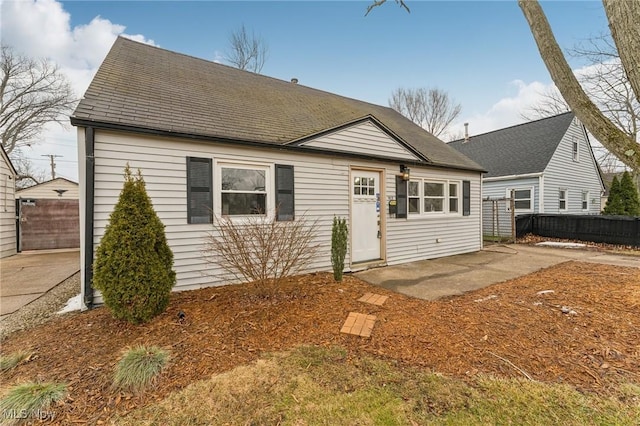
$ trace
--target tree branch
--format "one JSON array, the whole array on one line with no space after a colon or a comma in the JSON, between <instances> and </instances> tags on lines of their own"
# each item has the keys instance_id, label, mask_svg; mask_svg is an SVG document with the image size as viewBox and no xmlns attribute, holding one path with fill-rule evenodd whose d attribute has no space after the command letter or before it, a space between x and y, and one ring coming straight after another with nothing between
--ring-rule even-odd
<instances>
[{"instance_id":1,"label":"tree branch","mask_svg":"<svg viewBox=\"0 0 640 426\"><path fill-rule=\"evenodd\" d=\"M538 1L534 0L519 0L519 5L529 25L543 60L553 80L564 98L578 118L597 139L623 162L634 170L640 171L640 150L637 143L608 120L586 94L575 77L556 41L550 26Z\"/></svg>"}]
</instances>

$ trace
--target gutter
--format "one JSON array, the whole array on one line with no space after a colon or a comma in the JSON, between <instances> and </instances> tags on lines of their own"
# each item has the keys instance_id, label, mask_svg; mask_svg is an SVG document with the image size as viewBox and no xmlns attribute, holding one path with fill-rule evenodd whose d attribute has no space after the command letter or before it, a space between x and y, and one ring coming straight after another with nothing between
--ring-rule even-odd
<instances>
[{"instance_id":1,"label":"gutter","mask_svg":"<svg viewBox=\"0 0 640 426\"><path fill-rule=\"evenodd\" d=\"M328 149L314 148L305 146L284 144L277 144L268 142L237 139L232 139L224 137L215 137L198 134L179 132L175 132L121 124L94 121L71 117L71 124L80 127L118 131L172 138L181 138L202 141L253 147L258 147L264 149L273 149L285 151L322 154L332 157L352 158L363 159L373 161L379 161L419 166L470 171L477 172L486 172L486 170L480 167L474 167L453 165L404 159L393 157L384 157L354 153L333 151Z\"/></svg>"},{"instance_id":2,"label":"gutter","mask_svg":"<svg viewBox=\"0 0 640 426\"><path fill-rule=\"evenodd\" d=\"M93 259L94 255L93 251L94 243L93 233L94 227L94 209L95 163L94 153L95 141L95 131L93 127L86 127L85 130L85 219L84 246L84 265L82 265L84 272L84 305L90 310L93 306L93 288L92 284L93 276Z\"/></svg>"},{"instance_id":3,"label":"gutter","mask_svg":"<svg viewBox=\"0 0 640 426\"><path fill-rule=\"evenodd\" d=\"M520 174L504 176L491 177L483 178L484 183L485 182L489 182L507 180L517 179L530 178L538 178L542 176L543 176L543 172L538 172L536 173Z\"/></svg>"}]
</instances>

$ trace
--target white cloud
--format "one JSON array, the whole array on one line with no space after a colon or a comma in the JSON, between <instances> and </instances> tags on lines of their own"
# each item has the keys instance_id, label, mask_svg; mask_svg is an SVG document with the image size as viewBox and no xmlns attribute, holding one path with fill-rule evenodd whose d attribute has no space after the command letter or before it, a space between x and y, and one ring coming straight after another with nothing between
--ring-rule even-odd
<instances>
[{"instance_id":1,"label":"white cloud","mask_svg":"<svg viewBox=\"0 0 640 426\"><path fill-rule=\"evenodd\" d=\"M469 131L470 135L476 135L522 123L526 121L521 115L526 112L528 108L539 103L544 100L544 94L552 90L556 90L554 83L548 84L536 81L528 83L521 80L514 80L508 84L511 91L516 90L513 95L500 99L489 108L486 112L473 114L457 121L452 127L453 131L451 133L458 136L463 130L463 123L469 123Z\"/></svg>"},{"instance_id":2,"label":"white cloud","mask_svg":"<svg viewBox=\"0 0 640 426\"><path fill-rule=\"evenodd\" d=\"M67 77L77 97L81 97L118 35L156 46L154 41L140 34L130 35L125 33L125 27L98 16L94 17L89 23L71 27L69 13L65 11L62 4L54 0L2 1L0 33L3 44L10 45L22 54L32 57L45 57L56 63ZM37 167L48 169L46 161L41 155L53 154L64 155L58 161L56 169L59 175L75 180L78 178L75 128L68 126L62 127L56 124L47 125L42 135L42 142L24 150L25 154L32 159Z\"/></svg>"}]
</instances>

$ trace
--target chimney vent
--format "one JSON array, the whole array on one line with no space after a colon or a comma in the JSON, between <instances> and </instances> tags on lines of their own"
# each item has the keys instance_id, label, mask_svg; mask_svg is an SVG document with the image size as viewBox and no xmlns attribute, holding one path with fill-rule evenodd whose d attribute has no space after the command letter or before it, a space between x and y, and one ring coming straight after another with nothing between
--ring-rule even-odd
<instances>
[{"instance_id":1,"label":"chimney vent","mask_svg":"<svg viewBox=\"0 0 640 426\"><path fill-rule=\"evenodd\" d=\"M291 78L291 82L292 84L296 84L298 83L298 79L294 77L295 78Z\"/></svg>"},{"instance_id":2,"label":"chimney vent","mask_svg":"<svg viewBox=\"0 0 640 426\"><path fill-rule=\"evenodd\" d=\"M464 123L465 130L464 137L464 143L470 142L469 141L469 134L468 130L469 124L468 122L466 123Z\"/></svg>"}]
</instances>

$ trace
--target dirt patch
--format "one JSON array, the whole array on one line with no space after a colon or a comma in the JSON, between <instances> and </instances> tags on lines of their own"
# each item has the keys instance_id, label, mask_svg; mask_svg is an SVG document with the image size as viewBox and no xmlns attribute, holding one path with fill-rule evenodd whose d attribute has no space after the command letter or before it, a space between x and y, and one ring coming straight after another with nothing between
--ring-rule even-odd
<instances>
[{"instance_id":1,"label":"dirt patch","mask_svg":"<svg viewBox=\"0 0 640 426\"><path fill-rule=\"evenodd\" d=\"M640 308L640 275L637 269L569 262L539 272L457 297L433 302L414 299L373 286L349 275L338 285L327 272L290 278L275 290L267 291L250 284L175 293L167 312L147 324L135 326L113 320L106 309L70 314L41 326L9 336L3 344L2 353L28 348L34 352L33 360L2 376L3 388L18 381L39 379L67 382L71 395L64 405L54 408L57 423L67 424L73 421L95 423L163 398L169 393L193 382L255 360L265 351L281 351L303 344L345 347L352 358L364 353L463 378L485 373L508 377L528 377L538 381L567 383L582 391L605 393L621 382L640 382L640 328L637 321ZM110 386L113 369L124 349L139 344L156 344L171 350L171 364L156 387L146 394L134 395L116 392ZM367 339L339 332L350 311L377 317L371 337ZM382 307L358 301L366 292L390 296ZM179 320L179 311L186 313L183 321Z\"/></svg>"}]
</instances>

